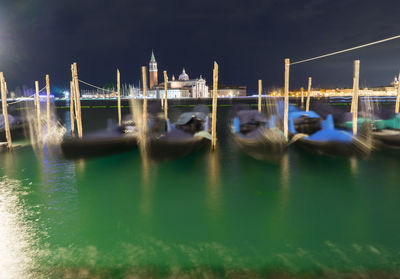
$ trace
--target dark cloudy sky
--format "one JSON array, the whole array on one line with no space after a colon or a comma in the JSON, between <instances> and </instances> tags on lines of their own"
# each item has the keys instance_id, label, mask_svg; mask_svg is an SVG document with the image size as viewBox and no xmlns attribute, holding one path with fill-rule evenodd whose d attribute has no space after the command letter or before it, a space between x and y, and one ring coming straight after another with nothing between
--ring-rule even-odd
<instances>
[{"instance_id":1,"label":"dark cloudy sky","mask_svg":"<svg viewBox=\"0 0 400 279\"><path fill-rule=\"evenodd\" d=\"M237 0L113 0L0 0L0 70L5 73L10 89L24 85L33 88L35 79L44 84L44 74L50 73L52 85L67 88L70 77L70 63L77 61L80 79L100 85L114 81L116 66L120 69L122 82L137 83L140 77L140 66L148 64L152 48L154 50L160 71L167 70L169 74L178 75L184 66L191 77L202 75L211 83L212 63L214 59L220 64L220 79L222 83L247 85L250 91L256 90L258 78L263 79L265 87L283 86L283 61L286 56L294 61L338 50L400 34L400 1L342 0L249 0L245 1ZM354 59L361 59L361 86L381 85L389 83L400 69L400 39L383 44L321 60L293 66L291 70L291 88L307 84L307 76L312 75L314 86L352 86L352 65Z\"/></svg>"}]
</instances>

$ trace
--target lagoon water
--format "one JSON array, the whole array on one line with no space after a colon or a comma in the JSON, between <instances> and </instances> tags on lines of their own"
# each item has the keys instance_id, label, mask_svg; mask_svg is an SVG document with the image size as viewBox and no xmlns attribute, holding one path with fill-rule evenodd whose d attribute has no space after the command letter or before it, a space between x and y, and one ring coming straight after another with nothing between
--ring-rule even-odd
<instances>
[{"instance_id":1,"label":"lagoon water","mask_svg":"<svg viewBox=\"0 0 400 279\"><path fill-rule=\"evenodd\" d=\"M135 278L132 276L160 278L203 277L249 278L278 276L282 278L302 276L309 278L329 277L334 278L349 275L372 277L399 275L400 266L400 152L376 152L368 158L340 158L321 156L291 146L287 155L278 163L258 161L236 150L227 128L231 101L225 101L218 111L218 152L198 152L185 158L162 162L143 162L138 151L99 158L73 161L65 160L57 148L34 149L29 146L19 148L12 153L0 153L0 278ZM107 127L107 119L116 120L116 108L109 108L111 101L83 102L84 132ZM179 113L188 109L187 103L170 103L171 120L175 120ZM58 103L57 116L69 128L69 109ZM130 111L124 107L124 115Z\"/></svg>"}]
</instances>

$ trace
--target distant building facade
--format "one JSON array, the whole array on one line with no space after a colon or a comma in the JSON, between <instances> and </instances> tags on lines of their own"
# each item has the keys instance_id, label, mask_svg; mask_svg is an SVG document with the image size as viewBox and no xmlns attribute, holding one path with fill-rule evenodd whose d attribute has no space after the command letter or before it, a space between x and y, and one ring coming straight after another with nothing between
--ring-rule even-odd
<instances>
[{"instance_id":1,"label":"distant building facade","mask_svg":"<svg viewBox=\"0 0 400 279\"><path fill-rule=\"evenodd\" d=\"M209 98L212 96L212 92L206 84L206 80L201 76L195 79L190 79L189 75L186 72L184 67L177 80L173 74L171 79L168 79L167 90L168 98ZM164 82L158 83L158 73L157 62L153 51L152 51L149 63L149 89L147 92L147 98L164 98L165 93ZM232 86L218 85L218 97L233 97L246 96L246 86ZM143 97L143 92L140 90L135 91L135 95L139 97Z\"/></svg>"},{"instance_id":2,"label":"distant building facade","mask_svg":"<svg viewBox=\"0 0 400 279\"><path fill-rule=\"evenodd\" d=\"M196 79L190 79L186 71L184 67L177 81L173 75L171 80L168 80L167 88L167 92L168 98L206 98L210 97L208 87L206 84L206 80L202 78L202 76ZM151 89L147 91L147 96L150 98L164 98L165 93L164 82L158 84L158 72L157 63L153 50L151 56L149 63L149 89ZM143 91L138 91L136 95L143 96Z\"/></svg>"},{"instance_id":3,"label":"distant building facade","mask_svg":"<svg viewBox=\"0 0 400 279\"><path fill-rule=\"evenodd\" d=\"M218 84L218 89L217 91L218 97L239 97L246 96L247 94L247 87L245 86L230 86L222 84L220 84L219 86ZM210 90L210 96L212 96L212 87Z\"/></svg>"},{"instance_id":4,"label":"distant building facade","mask_svg":"<svg viewBox=\"0 0 400 279\"><path fill-rule=\"evenodd\" d=\"M208 98L209 96L208 86L206 85L206 81L201 76L197 79L190 79L186 71L184 67L177 81L173 75L172 80L168 80L167 89L168 87L168 98L170 95L169 91L174 92L172 95L177 96L177 98ZM154 88L160 92L160 97L163 97L165 93L164 84L163 82Z\"/></svg>"}]
</instances>

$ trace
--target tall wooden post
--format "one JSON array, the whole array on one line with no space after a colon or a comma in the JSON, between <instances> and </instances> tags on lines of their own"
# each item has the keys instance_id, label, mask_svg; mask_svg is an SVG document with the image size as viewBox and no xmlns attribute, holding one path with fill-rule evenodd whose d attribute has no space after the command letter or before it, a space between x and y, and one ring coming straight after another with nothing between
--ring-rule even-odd
<instances>
[{"instance_id":1,"label":"tall wooden post","mask_svg":"<svg viewBox=\"0 0 400 279\"><path fill-rule=\"evenodd\" d=\"M358 109L358 100L359 80L359 76L360 64L360 60L355 60L354 63L354 77L355 83L354 81L353 96L354 101L353 114L353 119L352 117L353 123L353 134L356 135L357 133L357 129Z\"/></svg>"},{"instance_id":2,"label":"tall wooden post","mask_svg":"<svg viewBox=\"0 0 400 279\"><path fill-rule=\"evenodd\" d=\"M79 84L77 67L77 63L75 61L72 66L73 77L74 87L75 97L74 97L77 109L76 114L77 125L78 133L78 137L81 138L82 138L82 127L81 108L81 102L80 97Z\"/></svg>"},{"instance_id":3,"label":"tall wooden post","mask_svg":"<svg viewBox=\"0 0 400 279\"><path fill-rule=\"evenodd\" d=\"M42 134L41 117L41 109L40 104L39 87L39 82L37 81L35 81L36 97L36 108L37 124L38 142L41 142L42 140Z\"/></svg>"},{"instance_id":4,"label":"tall wooden post","mask_svg":"<svg viewBox=\"0 0 400 279\"><path fill-rule=\"evenodd\" d=\"M74 135L75 122L74 111L74 88L73 83L74 82L70 81L70 115L71 131L71 135Z\"/></svg>"},{"instance_id":5,"label":"tall wooden post","mask_svg":"<svg viewBox=\"0 0 400 279\"><path fill-rule=\"evenodd\" d=\"M118 106L118 122L120 126L121 124L121 105L120 82L120 73L118 68L117 70L117 90Z\"/></svg>"},{"instance_id":6,"label":"tall wooden post","mask_svg":"<svg viewBox=\"0 0 400 279\"><path fill-rule=\"evenodd\" d=\"M2 103L2 111L4 119L5 129L6 134L7 146L9 150L12 150L12 140L10 131L8 115L7 106L6 85L4 76L3 72L0 72L1 99Z\"/></svg>"},{"instance_id":7,"label":"tall wooden post","mask_svg":"<svg viewBox=\"0 0 400 279\"><path fill-rule=\"evenodd\" d=\"M301 108L304 109L304 89L305 88L301 87Z\"/></svg>"},{"instance_id":8,"label":"tall wooden post","mask_svg":"<svg viewBox=\"0 0 400 279\"><path fill-rule=\"evenodd\" d=\"M286 58L285 61L285 74L284 93L284 135L286 138L287 140L288 136L288 120L289 100L289 79L290 63L290 59Z\"/></svg>"},{"instance_id":9,"label":"tall wooden post","mask_svg":"<svg viewBox=\"0 0 400 279\"><path fill-rule=\"evenodd\" d=\"M217 138L216 131L217 111L218 85L218 65L214 60L213 79L213 87L212 106L212 125L211 134L212 138L211 143L211 148L213 152L216 148L216 142Z\"/></svg>"},{"instance_id":10,"label":"tall wooden post","mask_svg":"<svg viewBox=\"0 0 400 279\"><path fill-rule=\"evenodd\" d=\"M147 78L146 67L144 66L142 66L142 74L143 92L143 117L142 121L143 127L143 132L145 136L147 132L147 92Z\"/></svg>"},{"instance_id":11,"label":"tall wooden post","mask_svg":"<svg viewBox=\"0 0 400 279\"><path fill-rule=\"evenodd\" d=\"M310 101L311 89L312 79L310 76L308 79L308 90L307 94L306 109L307 113L309 111Z\"/></svg>"},{"instance_id":12,"label":"tall wooden post","mask_svg":"<svg viewBox=\"0 0 400 279\"><path fill-rule=\"evenodd\" d=\"M398 79L399 81L397 87L397 95L395 107L395 114L398 114L399 112L400 96L400 72L399 74L399 79Z\"/></svg>"},{"instance_id":13,"label":"tall wooden post","mask_svg":"<svg viewBox=\"0 0 400 279\"><path fill-rule=\"evenodd\" d=\"M350 112L353 113L354 109L355 98L353 96L354 96L354 92L356 85L356 80L354 76L353 77L353 90L352 95L351 105Z\"/></svg>"},{"instance_id":14,"label":"tall wooden post","mask_svg":"<svg viewBox=\"0 0 400 279\"><path fill-rule=\"evenodd\" d=\"M169 119L168 118L168 87L168 80L167 71L163 71L164 77L164 88L165 92L164 99L165 97L164 104L164 108L165 120Z\"/></svg>"},{"instance_id":15,"label":"tall wooden post","mask_svg":"<svg viewBox=\"0 0 400 279\"><path fill-rule=\"evenodd\" d=\"M78 115L78 107L76 95L76 91L74 86L75 82L74 73L74 64L71 64L71 68L72 80L71 80L73 87L73 91L74 108L74 120L75 118L77 129L78 127L78 123L77 119Z\"/></svg>"},{"instance_id":16,"label":"tall wooden post","mask_svg":"<svg viewBox=\"0 0 400 279\"><path fill-rule=\"evenodd\" d=\"M262 87L262 80L258 80L258 111L261 112L261 103Z\"/></svg>"},{"instance_id":17,"label":"tall wooden post","mask_svg":"<svg viewBox=\"0 0 400 279\"><path fill-rule=\"evenodd\" d=\"M50 85L49 76L47 73L46 78L46 91L47 95L46 104L46 109L47 129L47 133L51 132L50 131Z\"/></svg>"}]
</instances>

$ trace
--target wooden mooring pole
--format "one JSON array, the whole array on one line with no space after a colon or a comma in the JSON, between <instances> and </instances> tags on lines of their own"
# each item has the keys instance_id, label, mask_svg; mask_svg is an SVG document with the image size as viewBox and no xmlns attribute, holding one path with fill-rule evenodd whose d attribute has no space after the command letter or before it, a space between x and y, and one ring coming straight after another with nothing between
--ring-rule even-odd
<instances>
[{"instance_id":1,"label":"wooden mooring pole","mask_svg":"<svg viewBox=\"0 0 400 279\"><path fill-rule=\"evenodd\" d=\"M8 114L7 105L7 93L5 80L3 72L0 72L0 79L1 93L2 107L2 111L4 119L5 129L6 134L7 146L9 150L12 150L12 141L10 129L9 124Z\"/></svg>"},{"instance_id":2,"label":"wooden mooring pole","mask_svg":"<svg viewBox=\"0 0 400 279\"><path fill-rule=\"evenodd\" d=\"M164 99L164 111L165 119L167 122L168 118L168 86L168 80L167 71L163 71L164 79L164 92L165 90Z\"/></svg>"},{"instance_id":3,"label":"wooden mooring pole","mask_svg":"<svg viewBox=\"0 0 400 279\"><path fill-rule=\"evenodd\" d=\"M260 80L262 79L258 80L258 111L261 112L261 103L262 87L262 80Z\"/></svg>"},{"instance_id":4,"label":"wooden mooring pole","mask_svg":"<svg viewBox=\"0 0 400 279\"><path fill-rule=\"evenodd\" d=\"M121 96L120 89L120 72L118 68L117 70L117 90L118 106L118 124L120 127L121 123L121 98L120 94Z\"/></svg>"},{"instance_id":5,"label":"wooden mooring pole","mask_svg":"<svg viewBox=\"0 0 400 279\"><path fill-rule=\"evenodd\" d=\"M358 109L358 100L359 80L359 76L360 64L360 60L355 60L354 63L354 79L353 98L354 101L353 114L352 120L353 124L353 135L356 135L357 133L357 129Z\"/></svg>"},{"instance_id":6,"label":"wooden mooring pole","mask_svg":"<svg viewBox=\"0 0 400 279\"><path fill-rule=\"evenodd\" d=\"M78 135L79 138L82 138L82 126L81 107L81 102L80 97L79 84L77 67L77 63L75 61L72 66L72 71L74 86L74 91L75 95L74 97L77 109L76 114L77 125Z\"/></svg>"},{"instance_id":7,"label":"wooden mooring pole","mask_svg":"<svg viewBox=\"0 0 400 279\"><path fill-rule=\"evenodd\" d=\"M305 88L301 87L301 108L304 109L304 89Z\"/></svg>"},{"instance_id":8,"label":"wooden mooring pole","mask_svg":"<svg viewBox=\"0 0 400 279\"><path fill-rule=\"evenodd\" d=\"M73 90L72 91L73 95L73 99L74 115L74 121L75 119L77 130L79 125L77 120L78 114L78 106L77 102L75 86L74 71L74 64L71 64L71 70L72 78L71 83L72 81L72 86Z\"/></svg>"},{"instance_id":9,"label":"wooden mooring pole","mask_svg":"<svg viewBox=\"0 0 400 279\"><path fill-rule=\"evenodd\" d=\"M70 81L70 116L71 134L73 137L74 133L75 125L74 106L74 90L73 83L74 82Z\"/></svg>"},{"instance_id":10,"label":"wooden mooring pole","mask_svg":"<svg viewBox=\"0 0 400 279\"><path fill-rule=\"evenodd\" d=\"M37 128L38 142L41 142L42 140L42 133L41 116L41 112L39 90L39 82L37 81L35 81L35 87L36 93L35 97L36 101L36 108L37 124Z\"/></svg>"},{"instance_id":11,"label":"wooden mooring pole","mask_svg":"<svg viewBox=\"0 0 400 279\"><path fill-rule=\"evenodd\" d=\"M143 92L143 116L142 120L143 128L143 134L146 135L147 131L147 91L147 82L146 67L144 66L142 66L142 74Z\"/></svg>"},{"instance_id":12,"label":"wooden mooring pole","mask_svg":"<svg viewBox=\"0 0 400 279\"><path fill-rule=\"evenodd\" d=\"M355 98L352 96L354 96L354 92L356 85L356 80L354 76L353 77L353 90L352 94L351 105L350 111L352 114L354 110L354 106Z\"/></svg>"},{"instance_id":13,"label":"wooden mooring pole","mask_svg":"<svg viewBox=\"0 0 400 279\"><path fill-rule=\"evenodd\" d=\"M284 135L288 140L288 120L289 100L289 79L290 63L290 59L286 58L285 61L285 72L284 91L284 120L283 118L284 124Z\"/></svg>"},{"instance_id":14,"label":"wooden mooring pole","mask_svg":"<svg viewBox=\"0 0 400 279\"><path fill-rule=\"evenodd\" d=\"M310 103L311 87L312 79L310 76L308 79L308 90L307 94L306 109L307 113L309 110Z\"/></svg>"},{"instance_id":15,"label":"wooden mooring pole","mask_svg":"<svg viewBox=\"0 0 400 279\"><path fill-rule=\"evenodd\" d=\"M395 107L395 114L398 114L399 112L400 96L400 72L399 75L397 89L397 95Z\"/></svg>"},{"instance_id":16,"label":"wooden mooring pole","mask_svg":"<svg viewBox=\"0 0 400 279\"><path fill-rule=\"evenodd\" d=\"M211 134L212 138L211 143L211 150L215 152L216 146L216 142L217 138L216 131L217 111L217 107L218 89L218 65L214 60L213 79L213 87L212 106L212 121Z\"/></svg>"},{"instance_id":17,"label":"wooden mooring pole","mask_svg":"<svg viewBox=\"0 0 400 279\"><path fill-rule=\"evenodd\" d=\"M46 111L47 129L47 133L51 132L50 131L50 123L51 119L50 114L50 83L49 76L50 75L46 74L46 91L47 95L46 104Z\"/></svg>"}]
</instances>

